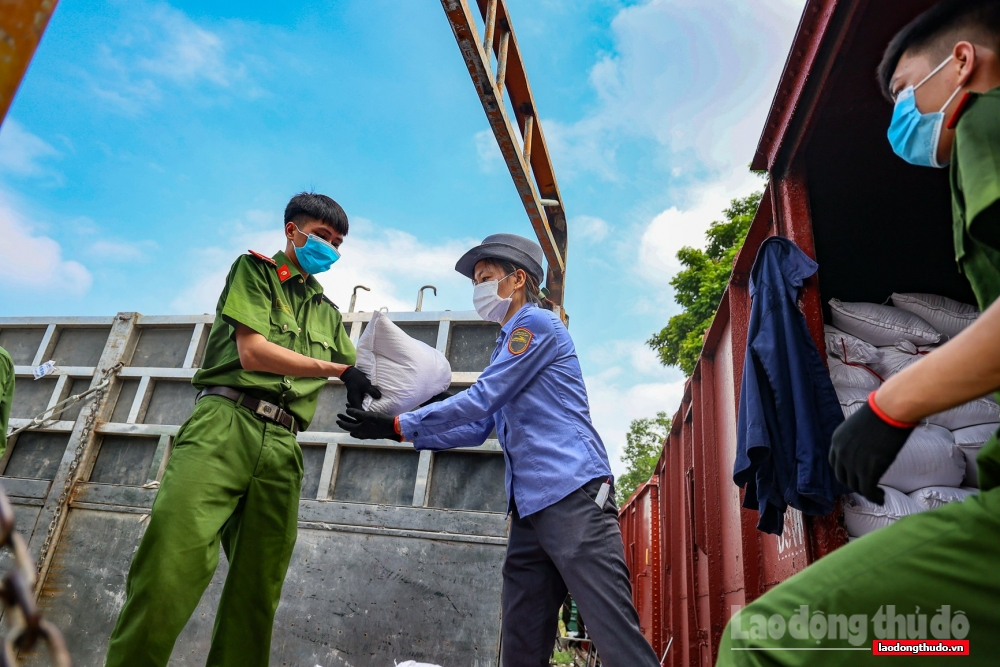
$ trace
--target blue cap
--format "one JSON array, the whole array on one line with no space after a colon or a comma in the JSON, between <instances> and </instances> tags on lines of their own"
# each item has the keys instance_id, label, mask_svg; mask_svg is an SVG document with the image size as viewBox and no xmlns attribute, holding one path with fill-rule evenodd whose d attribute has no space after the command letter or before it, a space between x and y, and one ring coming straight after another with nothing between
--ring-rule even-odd
<instances>
[{"instance_id":1,"label":"blue cap","mask_svg":"<svg viewBox=\"0 0 1000 667\"><path fill-rule=\"evenodd\" d=\"M502 260L511 262L535 277L540 284L543 280L544 275L542 264L544 257L542 249L537 243L527 238L512 234L495 234L485 238L482 243L465 253L456 264L456 271L469 278L474 279L475 266L480 261L486 259Z\"/></svg>"}]
</instances>

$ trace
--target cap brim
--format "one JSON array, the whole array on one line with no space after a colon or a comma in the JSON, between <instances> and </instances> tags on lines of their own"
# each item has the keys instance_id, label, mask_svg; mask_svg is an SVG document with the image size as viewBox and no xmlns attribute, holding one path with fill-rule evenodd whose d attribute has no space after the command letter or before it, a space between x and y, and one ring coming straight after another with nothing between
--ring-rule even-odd
<instances>
[{"instance_id":1,"label":"cap brim","mask_svg":"<svg viewBox=\"0 0 1000 667\"><path fill-rule=\"evenodd\" d=\"M528 254L504 244L482 244L471 249L462 256L456 264L455 268L457 272L470 279L475 279L475 266L484 259L495 259L509 261L523 268L530 273L540 282L544 279L544 274L541 266L532 258Z\"/></svg>"}]
</instances>

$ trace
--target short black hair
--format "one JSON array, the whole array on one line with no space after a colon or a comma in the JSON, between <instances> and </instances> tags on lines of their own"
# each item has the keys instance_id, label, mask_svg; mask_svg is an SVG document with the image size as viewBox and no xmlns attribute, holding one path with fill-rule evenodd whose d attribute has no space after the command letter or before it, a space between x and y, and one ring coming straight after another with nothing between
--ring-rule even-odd
<instances>
[{"instance_id":1,"label":"short black hair","mask_svg":"<svg viewBox=\"0 0 1000 667\"><path fill-rule=\"evenodd\" d=\"M285 209L284 218L285 223L292 222L299 226L308 220L318 220L330 226L339 233L346 236L349 229L348 217L343 208L334 200L326 195L306 192L302 192L292 197Z\"/></svg>"},{"instance_id":2,"label":"short black hair","mask_svg":"<svg viewBox=\"0 0 1000 667\"><path fill-rule=\"evenodd\" d=\"M877 71L877 78L884 95L891 100L892 96L890 85L894 73L902 56L909 51L917 53L926 52L933 56L937 51L941 60L945 59L956 42L965 40L987 45L1000 54L1000 0L943 0L918 16L895 35L887 47ZM945 36L954 36L948 43L942 41Z\"/></svg>"}]
</instances>

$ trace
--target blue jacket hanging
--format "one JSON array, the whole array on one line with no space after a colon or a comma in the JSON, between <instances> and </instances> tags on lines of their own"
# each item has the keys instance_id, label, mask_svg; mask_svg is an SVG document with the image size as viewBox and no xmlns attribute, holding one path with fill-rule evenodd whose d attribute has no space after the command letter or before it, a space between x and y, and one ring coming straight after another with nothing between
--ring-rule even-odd
<instances>
[{"instance_id":1,"label":"blue jacket hanging","mask_svg":"<svg viewBox=\"0 0 1000 667\"><path fill-rule=\"evenodd\" d=\"M785 510L789 505L809 515L826 515L834 509L835 496L851 492L837 481L827 459L833 431L844 419L831 379L796 302L802 282L817 271L818 265L788 239L772 236L760 246L750 277L751 310L739 406L737 448L733 477L735 484L746 487L743 507L759 510L758 530L781 536Z\"/></svg>"}]
</instances>

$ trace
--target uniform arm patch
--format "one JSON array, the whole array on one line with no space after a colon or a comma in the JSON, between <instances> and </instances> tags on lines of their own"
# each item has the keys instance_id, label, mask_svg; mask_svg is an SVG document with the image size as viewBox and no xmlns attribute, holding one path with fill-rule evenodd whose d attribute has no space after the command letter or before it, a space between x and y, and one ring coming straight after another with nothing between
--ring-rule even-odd
<instances>
[{"instance_id":1,"label":"uniform arm patch","mask_svg":"<svg viewBox=\"0 0 1000 667\"><path fill-rule=\"evenodd\" d=\"M532 332L525 328L521 327L513 331L510 336L507 347L509 352L516 356L522 354L527 351L534 336Z\"/></svg>"}]
</instances>

